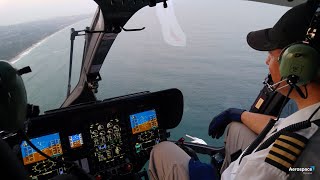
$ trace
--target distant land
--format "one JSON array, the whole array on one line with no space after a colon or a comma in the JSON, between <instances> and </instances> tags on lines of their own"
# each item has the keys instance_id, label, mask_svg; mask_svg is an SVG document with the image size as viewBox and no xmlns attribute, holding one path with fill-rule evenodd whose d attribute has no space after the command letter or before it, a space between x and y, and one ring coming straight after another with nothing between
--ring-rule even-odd
<instances>
[{"instance_id":1,"label":"distant land","mask_svg":"<svg viewBox=\"0 0 320 180\"><path fill-rule=\"evenodd\" d=\"M29 48L36 43L40 41L50 35L70 25L79 21L93 16L91 15L88 14L84 15L71 16L63 17L59 17L51 19L31 22L25 23L6 26L0 26L0 60L10 60Z\"/></svg>"}]
</instances>

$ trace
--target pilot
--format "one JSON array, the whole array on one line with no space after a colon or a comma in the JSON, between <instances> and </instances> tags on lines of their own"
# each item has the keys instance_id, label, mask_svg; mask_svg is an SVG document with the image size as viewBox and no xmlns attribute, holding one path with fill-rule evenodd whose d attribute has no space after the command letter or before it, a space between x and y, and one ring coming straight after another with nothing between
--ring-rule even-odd
<instances>
[{"instance_id":1,"label":"pilot","mask_svg":"<svg viewBox=\"0 0 320 180\"><path fill-rule=\"evenodd\" d=\"M23 80L20 76L25 73L30 72L29 67L18 70L12 66L9 62L0 60L0 130L6 133L15 133L18 131L23 129L26 118L32 115L28 114L33 112L28 111L27 95ZM23 180L28 179L28 174L25 169L22 163L9 145L0 137L0 162L4 163L1 168L0 172L2 177L7 177L8 179ZM65 174L59 175L53 178L53 180L76 180L83 179L90 180L94 179L90 175L85 173L81 168L75 167L69 174ZM38 111L38 109L36 113L37 115Z\"/></svg>"},{"instance_id":2,"label":"pilot","mask_svg":"<svg viewBox=\"0 0 320 180\"><path fill-rule=\"evenodd\" d=\"M230 109L218 115L216 119L222 119L219 126L214 128L222 128L222 132L217 132L211 133L214 137L221 136L225 128L231 121L225 119L241 122L253 130L252 135L253 143L249 146L225 169L221 175L221 179L291 179L295 178L308 179L313 179L320 176L320 171L314 168L319 166L319 156L316 152L319 147L320 131L318 126L320 115L320 56L317 50L313 47L302 43L315 11L312 1L307 2L292 8L283 15L275 25L271 28L250 32L247 37L248 44L254 49L269 52L266 62L273 80L278 85L274 87L277 91L291 99L297 104L298 111L288 117L277 120L270 120L270 116L261 115L252 113L239 109ZM212 164L203 163L192 158L186 153L173 143L164 141L155 146L151 152L149 164L150 179L219 179L218 174ZM294 44L290 44L299 41L301 43ZM254 133L260 134L257 138ZM305 173L300 172L304 168ZM227 115L229 118L222 118ZM257 119L262 120L257 123ZM242 143L242 140L236 143Z\"/></svg>"},{"instance_id":3,"label":"pilot","mask_svg":"<svg viewBox=\"0 0 320 180\"><path fill-rule=\"evenodd\" d=\"M26 117L27 111L27 96L24 84L19 72L9 62L5 61L0 61L0 118L0 130L6 132L15 132L18 130L23 128ZM1 169L1 175L4 177L8 177L11 179L26 179L27 175L21 162L13 152L10 146L1 138L0 141L0 162L4 163Z\"/></svg>"}]
</instances>

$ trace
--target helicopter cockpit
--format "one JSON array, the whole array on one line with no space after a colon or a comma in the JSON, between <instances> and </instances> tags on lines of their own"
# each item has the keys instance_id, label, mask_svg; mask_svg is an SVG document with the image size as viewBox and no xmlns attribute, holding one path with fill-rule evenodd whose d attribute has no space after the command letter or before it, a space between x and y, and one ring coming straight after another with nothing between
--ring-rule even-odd
<instances>
[{"instance_id":1,"label":"helicopter cockpit","mask_svg":"<svg viewBox=\"0 0 320 180\"><path fill-rule=\"evenodd\" d=\"M12 148L13 152L25 170L27 175L31 179L51 179L66 174L72 174L79 178L83 175L87 178L100 179L148 179L147 171L143 168L148 160L153 146L168 139L170 135L169 129L177 127L182 119L183 109L183 95L179 89L168 89L155 92L145 91L118 97L102 100L97 100L94 95L97 90L100 77L99 71L106 55L118 33L122 31L138 31L142 29L124 29L124 25L135 12L145 6L154 6L158 3L163 3L164 9L167 5L165 1L156 0L119 2L115 1L95 1L99 6L91 27L81 31L72 30L71 41L78 35L86 35L86 40L81 73L79 82L71 93L69 88L67 98L60 108L47 111L40 115L35 105L30 108L24 126L14 131L1 131L1 138ZM205 154L210 154L214 151L222 151L222 149L208 146L204 149L199 145L189 144L194 148ZM12 160L13 164L17 162Z\"/></svg>"},{"instance_id":2,"label":"helicopter cockpit","mask_svg":"<svg viewBox=\"0 0 320 180\"><path fill-rule=\"evenodd\" d=\"M148 173L143 167L149 159L151 149L157 144L163 141L169 140L170 134L169 130L178 126L182 118L184 106L183 93L178 89L168 89L155 92L145 91L118 97L98 101L93 94L97 91L98 83L101 79L99 71L108 52L118 33L122 31L138 31L142 29L124 29L124 25L134 13L144 6L154 6L158 3L162 3L166 7L166 0L135 0L123 1L109 0L105 1L95 0L100 8L97 12L91 27L81 31L72 30L71 40L84 31L86 38L85 49L83 57L80 79L72 93L68 88L68 97L60 108L47 111L43 114L30 117L25 123L22 131L1 134L3 140L7 142L26 171L29 179L54 179L64 174L73 174L80 179L148 179ZM287 100L282 95L268 92L268 96L266 96L269 87L265 86L262 90L249 111L273 115L279 113L278 105ZM223 153L223 147L214 147L184 142L182 141L175 142L193 150L197 153L210 155L213 160L220 157L214 156L218 153ZM268 84L270 79L266 79L265 83ZM260 98L264 98L262 103Z\"/></svg>"},{"instance_id":3,"label":"helicopter cockpit","mask_svg":"<svg viewBox=\"0 0 320 180\"><path fill-rule=\"evenodd\" d=\"M90 174L97 178L105 179L130 178L137 176L146 176L146 174L139 173L142 168L149 158L152 147L162 141L166 140L171 135L167 130L175 127L180 123L183 109L183 97L181 92L176 89L170 89L152 93L144 92L116 98L108 99L101 101L68 107L49 111L44 114L29 120L27 133L32 143L44 153L56 159L53 161L43 156L33 149L29 143L16 137L9 138L5 139L17 150L18 156L23 163L29 174L32 179L49 179L61 174L68 172L68 165L58 162L72 161L81 167L85 172Z\"/></svg>"}]
</instances>

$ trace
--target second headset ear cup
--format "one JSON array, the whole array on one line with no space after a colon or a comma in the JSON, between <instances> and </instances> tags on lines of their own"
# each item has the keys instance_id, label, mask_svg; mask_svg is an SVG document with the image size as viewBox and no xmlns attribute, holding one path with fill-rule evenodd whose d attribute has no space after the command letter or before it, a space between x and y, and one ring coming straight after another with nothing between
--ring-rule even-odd
<instances>
[{"instance_id":1,"label":"second headset ear cup","mask_svg":"<svg viewBox=\"0 0 320 180\"><path fill-rule=\"evenodd\" d=\"M1 79L0 100L0 117L1 119L0 124L1 130L9 131L9 132L18 130L24 127L24 123L26 119L27 111L27 95L24 83L22 77L18 74L16 69L12 65L12 64L6 61L0 61L0 75Z\"/></svg>"},{"instance_id":2,"label":"second headset ear cup","mask_svg":"<svg viewBox=\"0 0 320 180\"><path fill-rule=\"evenodd\" d=\"M298 77L298 81L297 85L304 85L308 83L315 78L318 74L320 63L320 55L318 51L314 48L307 44L303 43L295 43L291 45L290 45L284 49L283 50L279 57L280 69L280 74L283 79L288 78L288 77L293 75Z\"/></svg>"}]
</instances>

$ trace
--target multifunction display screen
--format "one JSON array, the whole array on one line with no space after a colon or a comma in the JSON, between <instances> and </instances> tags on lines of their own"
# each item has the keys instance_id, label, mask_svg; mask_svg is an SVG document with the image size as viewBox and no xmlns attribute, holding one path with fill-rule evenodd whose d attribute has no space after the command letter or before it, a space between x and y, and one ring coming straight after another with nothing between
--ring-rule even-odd
<instances>
[{"instance_id":1,"label":"multifunction display screen","mask_svg":"<svg viewBox=\"0 0 320 180\"><path fill-rule=\"evenodd\" d=\"M62 151L59 133L53 133L55 134L51 134L31 139L31 142L40 150L49 156L53 157L62 155ZM20 146L24 165L26 165L40 161L46 159L45 157L41 155L30 146L26 141L22 141L21 145Z\"/></svg>"},{"instance_id":2,"label":"multifunction display screen","mask_svg":"<svg viewBox=\"0 0 320 180\"><path fill-rule=\"evenodd\" d=\"M68 135L70 147L73 149L74 148L81 147L83 145L83 141L82 134L80 133L78 134L76 134L69 136Z\"/></svg>"},{"instance_id":3,"label":"multifunction display screen","mask_svg":"<svg viewBox=\"0 0 320 180\"><path fill-rule=\"evenodd\" d=\"M150 110L134 114L130 115L130 119L132 131L133 135L134 134L142 132L149 130L153 128L157 128L158 127L158 123L156 113L157 112L153 109L154 110Z\"/></svg>"}]
</instances>

